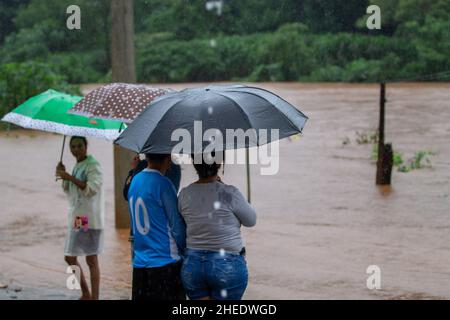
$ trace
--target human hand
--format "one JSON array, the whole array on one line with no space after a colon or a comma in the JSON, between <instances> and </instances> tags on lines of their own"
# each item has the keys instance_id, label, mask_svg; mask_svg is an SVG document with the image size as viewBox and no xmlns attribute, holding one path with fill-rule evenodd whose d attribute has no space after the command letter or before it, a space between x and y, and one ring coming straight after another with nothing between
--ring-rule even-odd
<instances>
[{"instance_id":1,"label":"human hand","mask_svg":"<svg viewBox=\"0 0 450 320\"><path fill-rule=\"evenodd\" d=\"M63 170L65 171L66 169L62 162L59 162L56 168L57 172L59 170Z\"/></svg>"},{"instance_id":2,"label":"human hand","mask_svg":"<svg viewBox=\"0 0 450 320\"><path fill-rule=\"evenodd\" d=\"M56 174L57 179L68 180L72 176L65 171L65 167L61 163L57 165Z\"/></svg>"}]
</instances>

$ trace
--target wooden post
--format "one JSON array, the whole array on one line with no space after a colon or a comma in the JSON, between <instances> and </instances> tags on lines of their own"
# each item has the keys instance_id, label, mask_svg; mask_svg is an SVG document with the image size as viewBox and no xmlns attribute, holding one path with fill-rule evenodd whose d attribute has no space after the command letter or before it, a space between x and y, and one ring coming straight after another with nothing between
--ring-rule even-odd
<instances>
[{"instance_id":1,"label":"wooden post","mask_svg":"<svg viewBox=\"0 0 450 320\"><path fill-rule=\"evenodd\" d=\"M111 0L111 56L112 82L121 82L132 83L136 82L135 62L134 51L134 34L133 11L133 0ZM115 205L115 224L116 228L129 228L130 224L127 202L123 198L122 192L126 177L130 168L130 161L135 153L114 144L114 183Z\"/></svg>"},{"instance_id":2,"label":"wooden post","mask_svg":"<svg viewBox=\"0 0 450 320\"><path fill-rule=\"evenodd\" d=\"M377 163L376 184L379 185L391 185L391 177L393 162L393 153L392 144L384 144L385 110L385 104L386 100L385 95L385 83L380 83L380 107L379 124L378 147L378 158Z\"/></svg>"},{"instance_id":3,"label":"wooden post","mask_svg":"<svg viewBox=\"0 0 450 320\"><path fill-rule=\"evenodd\" d=\"M380 98L379 102L380 106L379 123L379 146L385 145L384 144L384 132L385 112L385 101L386 103L385 94L385 83L380 83Z\"/></svg>"}]
</instances>

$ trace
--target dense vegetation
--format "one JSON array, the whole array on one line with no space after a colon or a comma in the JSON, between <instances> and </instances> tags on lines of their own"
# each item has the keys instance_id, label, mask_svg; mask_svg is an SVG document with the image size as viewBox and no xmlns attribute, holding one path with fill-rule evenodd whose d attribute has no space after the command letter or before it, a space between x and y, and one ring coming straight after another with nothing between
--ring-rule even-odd
<instances>
[{"instance_id":1,"label":"dense vegetation","mask_svg":"<svg viewBox=\"0 0 450 320\"><path fill-rule=\"evenodd\" d=\"M134 0L137 73L139 82L171 82L227 80L274 81L342 81L359 82L419 78L424 75L450 70L450 0L225 0L221 14L205 8L205 0ZM0 108L6 108L23 98L21 91L27 96L49 86L71 90L68 84L109 81L110 77L109 31L110 27L109 0L3 0L0 4L0 97ZM367 30L366 25L366 7L374 2L381 7L382 30ZM81 9L81 30L67 30L66 25L66 7L76 3Z\"/></svg>"}]
</instances>

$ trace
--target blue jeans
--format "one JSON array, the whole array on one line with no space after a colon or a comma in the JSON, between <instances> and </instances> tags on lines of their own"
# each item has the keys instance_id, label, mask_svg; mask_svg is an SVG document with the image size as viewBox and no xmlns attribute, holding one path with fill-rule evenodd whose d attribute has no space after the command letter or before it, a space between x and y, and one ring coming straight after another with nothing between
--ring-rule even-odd
<instances>
[{"instance_id":1,"label":"blue jeans","mask_svg":"<svg viewBox=\"0 0 450 320\"><path fill-rule=\"evenodd\" d=\"M187 294L190 299L197 299L207 297L217 300L241 300L248 283L248 273L245 258L237 253L223 253L205 250L200 250L186 249L185 255L181 271L181 278Z\"/></svg>"}]
</instances>

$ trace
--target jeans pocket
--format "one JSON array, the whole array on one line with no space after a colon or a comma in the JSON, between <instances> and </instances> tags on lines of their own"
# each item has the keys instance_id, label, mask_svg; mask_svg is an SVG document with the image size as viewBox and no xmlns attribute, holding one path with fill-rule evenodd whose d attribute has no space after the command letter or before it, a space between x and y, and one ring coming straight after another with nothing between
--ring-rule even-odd
<instances>
[{"instance_id":1,"label":"jeans pocket","mask_svg":"<svg viewBox=\"0 0 450 320\"><path fill-rule=\"evenodd\" d=\"M231 285L242 282L247 280L247 268L244 260L239 256L236 257L233 257L214 260L213 263L213 269L212 267L213 276L216 280L223 284Z\"/></svg>"},{"instance_id":2,"label":"jeans pocket","mask_svg":"<svg viewBox=\"0 0 450 320\"><path fill-rule=\"evenodd\" d=\"M213 260L213 272L217 274L224 275L228 275L233 274L236 270L236 264L234 260L235 259L227 258L221 258L223 259L219 259Z\"/></svg>"},{"instance_id":3,"label":"jeans pocket","mask_svg":"<svg viewBox=\"0 0 450 320\"><path fill-rule=\"evenodd\" d=\"M228 299L237 300L241 299L244 292L247 286L248 276L245 260L241 257L234 257L228 258L214 260L210 276L210 280L213 288L212 293L214 299Z\"/></svg>"}]
</instances>

